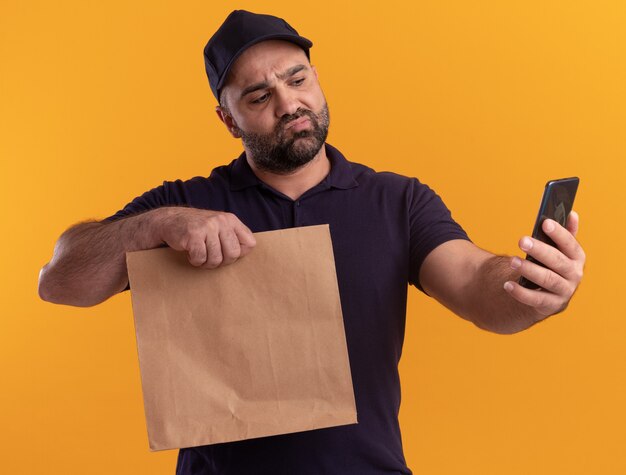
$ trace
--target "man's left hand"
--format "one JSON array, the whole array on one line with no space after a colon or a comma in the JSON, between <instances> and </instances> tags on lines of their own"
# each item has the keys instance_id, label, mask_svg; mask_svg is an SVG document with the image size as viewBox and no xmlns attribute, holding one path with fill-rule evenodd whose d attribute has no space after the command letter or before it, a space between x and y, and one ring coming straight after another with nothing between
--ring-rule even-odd
<instances>
[{"instance_id":1,"label":"man's left hand","mask_svg":"<svg viewBox=\"0 0 626 475\"><path fill-rule=\"evenodd\" d=\"M565 228L552 219L546 219L542 225L542 229L556 244L557 248L533 238L527 236L520 239L519 248L546 266L544 267L530 261L516 257L511 258L511 267L520 272L522 276L539 285L541 289L533 290L524 288L516 282L508 281L503 285L505 289L515 300L534 308L541 316L548 316L564 310L581 281L586 257L582 248L575 237L578 231L579 219L578 214L573 211L569 215Z\"/></svg>"}]
</instances>

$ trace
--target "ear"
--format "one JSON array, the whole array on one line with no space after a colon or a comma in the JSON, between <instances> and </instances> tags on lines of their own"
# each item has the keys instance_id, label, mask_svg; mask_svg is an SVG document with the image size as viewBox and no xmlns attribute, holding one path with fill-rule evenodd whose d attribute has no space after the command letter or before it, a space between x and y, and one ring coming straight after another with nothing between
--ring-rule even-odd
<instances>
[{"instance_id":1,"label":"ear","mask_svg":"<svg viewBox=\"0 0 626 475\"><path fill-rule=\"evenodd\" d=\"M217 114L219 119L224 123L227 129L231 134L235 138L241 138L240 130L236 124L232 116L224 109L220 106L216 106L215 110Z\"/></svg>"},{"instance_id":2,"label":"ear","mask_svg":"<svg viewBox=\"0 0 626 475\"><path fill-rule=\"evenodd\" d=\"M315 66L311 65L311 69L312 69L314 73L316 78L319 79L317 70Z\"/></svg>"}]
</instances>

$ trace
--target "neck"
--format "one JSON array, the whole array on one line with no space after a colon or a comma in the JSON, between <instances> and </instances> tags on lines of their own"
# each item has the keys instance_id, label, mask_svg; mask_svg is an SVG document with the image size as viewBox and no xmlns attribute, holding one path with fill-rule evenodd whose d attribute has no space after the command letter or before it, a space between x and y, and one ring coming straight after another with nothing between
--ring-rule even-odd
<instances>
[{"instance_id":1,"label":"neck","mask_svg":"<svg viewBox=\"0 0 626 475\"><path fill-rule=\"evenodd\" d=\"M296 200L301 197L304 193L318 184L327 176L331 168L330 163L326 155L325 147L323 144L320 150L312 160L289 174L277 174L259 169L247 154L247 160L254 174L262 181L271 187L292 199Z\"/></svg>"}]
</instances>

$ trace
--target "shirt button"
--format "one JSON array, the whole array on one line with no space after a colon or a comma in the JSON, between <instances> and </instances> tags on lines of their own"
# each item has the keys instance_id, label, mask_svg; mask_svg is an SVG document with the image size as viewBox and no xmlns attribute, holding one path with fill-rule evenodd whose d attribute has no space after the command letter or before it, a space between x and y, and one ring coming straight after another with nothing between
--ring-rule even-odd
<instances>
[{"instance_id":1,"label":"shirt button","mask_svg":"<svg viewBox=\"0 0 626 475\"><path fill-rule=\"evenodd\" d=\"M299 207L300 205L300 201L296 201L296 206Z\"/></svg>"}]
</instances>

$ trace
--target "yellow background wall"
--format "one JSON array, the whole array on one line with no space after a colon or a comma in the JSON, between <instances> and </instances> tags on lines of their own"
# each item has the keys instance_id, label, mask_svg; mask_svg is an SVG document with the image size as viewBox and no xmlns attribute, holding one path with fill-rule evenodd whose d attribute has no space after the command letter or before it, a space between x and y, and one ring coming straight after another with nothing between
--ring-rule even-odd
<instances>
[{"instance_id":1,"label":"yellow background wall","mask_svg":"<svg viewBox=\"0 0 626 475\"><path fill-rule=\"evenodd\" d=\"M10 474L173 474L176 451L149 453L148 448L129 294L119 295L97 307L84 309L50 305L37 299L37 271L50 257L55 240L68 225L90 218L102 219L162 180L202 175L237 156L241 147L218 122L203 66L202 47L233 7L283 16L315 44L311 52L331 108L331 142L350 158L377 168L417 176L437 190L476 243L497 253L516 253L517 238L531 231L545 180L573 175L582 177L576 208L581 216L580 239L589 255L584 281L567 312L515 336L498 336L476 329L411 288L405 349L401 366L403 385L402 425L407 459L415 474L626 474L626 316L624 310L624 192L626 144L626 1L467 1L455 0L363 2L213 1L0 1L0 132L2 307L0 321L0 472Z\"/></svg>"}]
</instances>

